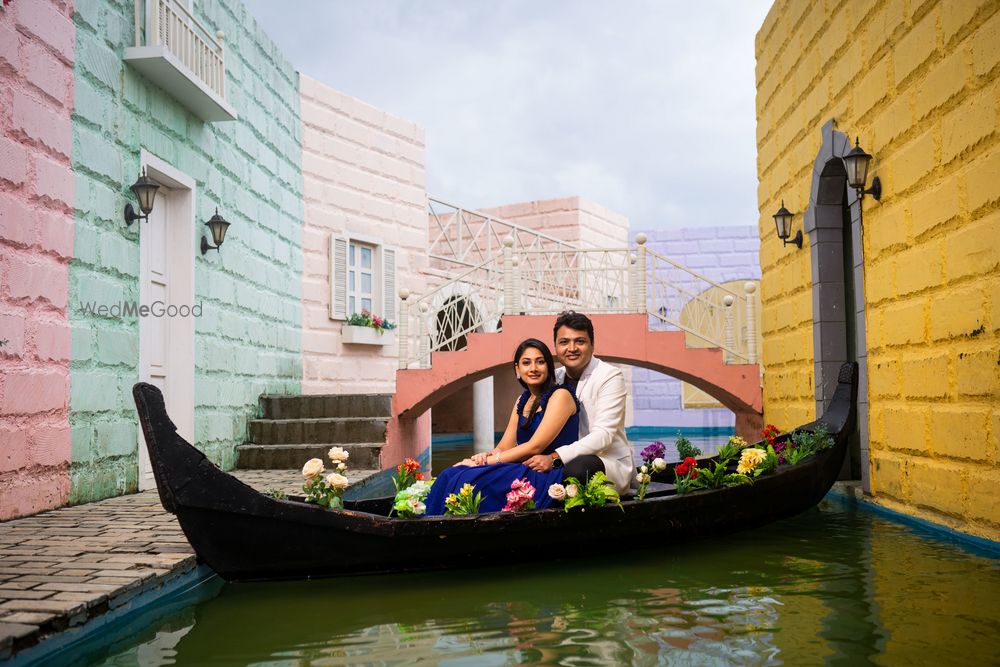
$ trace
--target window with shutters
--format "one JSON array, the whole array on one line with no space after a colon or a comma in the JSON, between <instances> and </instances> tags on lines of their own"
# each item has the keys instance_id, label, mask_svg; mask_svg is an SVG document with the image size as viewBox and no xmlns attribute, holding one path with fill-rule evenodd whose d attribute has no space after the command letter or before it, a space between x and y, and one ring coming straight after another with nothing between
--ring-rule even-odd
<instances>
[{"instance_id":1,"label":"window with shutters","mask_svg":"<svg viewBox=\"0 0 1000 667\"><path fill-rule=\"evenodd\" d=\"M390 321L396 322L395 251L373 240L331 236L330 243L330 319L342 320L365 309Z\"/></svg>"}]
</instances>

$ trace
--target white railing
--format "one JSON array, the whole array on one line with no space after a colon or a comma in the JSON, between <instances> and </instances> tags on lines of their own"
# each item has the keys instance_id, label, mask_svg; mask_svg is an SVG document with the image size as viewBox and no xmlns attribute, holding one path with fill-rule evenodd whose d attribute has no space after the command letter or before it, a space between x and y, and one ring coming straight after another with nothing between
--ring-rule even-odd
<instances>
[{"instance_id":1,"label":"white railing","mask_svg":"<svg viewBox=\"0 0 1000 667\"><path fill-rule=\"evenodd\" d=\"M429 240L428 252L432 267L451 271L475 267L498 255L502 252L504 238L512 237L514 252L535 251L559 251L573 249L573 245L553 237L482 212L467 209L436 199L428 198Z\"/></svg>"},{"instance_id":2,"label":"white railing","mask_svg":"<svg viewBox=\"0 0 1000 667\"><path fill-rule=\"evenodd\" d=\"M595 249L517 249L512 235L502 239L502 250L421 296L402 289L398 331L400 368L428 367L431 351L464 349L467 335L476 332L495 331L503 314L553 314L569 308L590 313L647 313L652 330L684 330L691 346L722 348L727 363L757 363L756 283L746 282L743 295L645 247L646 235L638 234L636 247Z\"/></svg>"},{"instance_id":3,"label":"white railing","mask_svg":"<svg viewBox=\"0 0 1000 667\"><path fill-rule=\"evenodd\" d=\"M135 46L165 46L186 67L224 100L225 94L224 32L219 31L213 35L203 27L184 5L176 0L135 0ZM142 43L141 28L144 24L146 43ZM139 14L145 4L145 23Z\"/></svg>"}]
</instances>

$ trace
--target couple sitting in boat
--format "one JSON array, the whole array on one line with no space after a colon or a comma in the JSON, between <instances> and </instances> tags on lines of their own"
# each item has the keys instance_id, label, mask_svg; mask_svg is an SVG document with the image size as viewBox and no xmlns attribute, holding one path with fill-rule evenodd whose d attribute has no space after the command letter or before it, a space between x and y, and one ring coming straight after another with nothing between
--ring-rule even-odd
<instances>
[{"instance_id":1,"label":"couple sitting in boat","mask_svg":"<svg viewBox=\"0 0 1000 667\"><path fill-rule=\"evenodd\" d=\"M444 471L435 481L425 502L428 515L444 514L446 498L468 482L483 496L479 512L496 512L502 510L513 481L527 479L536 490L533 499L537 509L552 507L555 501L547 495L549 487L571 476L583 482L596 472L602 471L620 494L629 488L634 471L631 447L625 436L626 387L623 374L619 369L594 357L594 334L592 321L585 315L568 310L558 316L553 330L556 356L563 367L556 370L552 354L545 342L529 338L518 346L514 356L515 371L519 382L525 389L514 406L504 434L493 452L477 454Z\"/></svg>"}]
</instances>

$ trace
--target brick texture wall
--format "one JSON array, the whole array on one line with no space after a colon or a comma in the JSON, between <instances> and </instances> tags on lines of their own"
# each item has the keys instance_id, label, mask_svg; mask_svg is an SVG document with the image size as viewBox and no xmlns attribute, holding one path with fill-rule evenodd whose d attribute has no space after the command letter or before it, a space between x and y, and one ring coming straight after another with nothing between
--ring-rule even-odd
<instances>
[{"instance_id":1,"label":"brick texture wall","mask_svg":"<svg viewBox=\"0 0 1000 667\"><path fill-rule=\"evenodd\" d=\"M395 385L395 371L398 366L398 347L345 344L341 340L342 321L330 319L330 236L357 237L396 249L396 285L418 293L424 289L420 271L426 263L427 227L423 129L411 122L400 119L302 75L301 82L305 224L303 232L304 269L302 278L303 312L303 393L393 392ZM398 299L394 300L397 314L391 319L398 324Z\"/></svg>"},{"instance_id":2,"label":"brick texture wall","mask_svg":"<svg viewBox=\"0 0 1000 667\"><path fill-rule=\"evenodd\" d=\"M70 503L86 502L137 489L137 425L130 387L138 380L139 324L136 317L107 317L81 312L83 302L112 303L139 300L139 240L152 223L123 224L121 208L135 197L127 190L139 172L140 152L144 149L194 179L195 235L189 248L194 262L194 295L204 314L195 323L195 383L194 440L216 464L229 468L235 462L235 446L246 439L246 420L256 413L259 393L299 392L301 373L301 235L303 218L298 76L238 0L194 4L195 15L212 34L221 29L226 35L226 98L240 116L235 122L204 123L143 75L123 62L124 49L134 41L132 4L100 0L78 5L73 17L76 28L75 89L71 164L76 187L74 259L70 269L69 295L72 348L70 403L72 454ZM232 225L220 252L201 256L196 245L216 207Z\"/></svg>"},{"instance_id":3,"label":"brick texture wall","mask_svg":"<svg viewBox=\"0 0 1000 667\"><path fill-rule=\"evenodd\" d=\"M759 255L760 242L757 228L752 225L660 230L642 230L647 236L647 247L719 283L740 280L760 280ZM727 408L684 408L682 397L682 382L668 376L645 369L635 368L632 373L632 394L634 398L634 424L640 426L686 427L732 427L735 423L735 415Z\"/></svg>"},{"instance_id":4,"label":"brick texture wall","mask_svg":"<svg viewBox=\"0 0 1000 667\"><path fill-rule=\"evenodd\" d=\"M73 246L72 213L74 202L74 184L68 173L71 147L70 115L73 104L74 29L71 20L73 2L18 2L0 11L0 340L7 340L0 348L0 520L63 505L69 493L70 434L68 416L70 332L67 316L68 268Z\"/></svg>"},{"instance_id":5,"label":"brick texture wall","mask_svg":"<svg viewBox=\"0 0 1000 667\"><path fill-rule=\"evenodd\" d=\"M862 146L875 156L872 168L884 184L881 202L864 199L864 255L870 411L870 477L872 497L883 505L979 536L1000 539L1000 351L1000 148L1000 3L984 0L943 1L863 0L847 3L812 3L805 0L780 0L772 7L757 36L757 127L765 375L764 400L766 420L791 426L813 415L810 255L781 247L771 217L783 198L789 210L801 213L809 202L811 170L821 141L820 127L832 117L838 130L860 138Z\"/></svg>"}]
</instances>

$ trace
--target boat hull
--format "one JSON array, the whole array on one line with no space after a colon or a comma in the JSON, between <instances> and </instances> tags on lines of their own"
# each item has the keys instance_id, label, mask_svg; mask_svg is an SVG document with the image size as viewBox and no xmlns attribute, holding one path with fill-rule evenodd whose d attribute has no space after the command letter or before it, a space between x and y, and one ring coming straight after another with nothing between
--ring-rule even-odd
<instances>
[{"instance_id":1,"label":"boat hull","mask_svg":"<svg viewBox=\"0 0 1000 667\"><path fill-rule=\"evenodd\" d=\"M593 552L594 545L604 541L618 549L673 544L699 536L724 533L756 527L800 513L818 503L837 479L853 425L857 386L856 365L847 364L842 371L839 389L822 419L799 428L811 429L823 423L834 438L834 446L795 466L784 466L748 485L622 502L622 507L610 506L565 512L560 509L454 517L390 518L351 507L370 507L372 503L348 503L346 509L334 511L292 500L280 500L261 494L215 466L175 432L158 389L140 382L133 390L163 507L174 513L198 556L228 581L320 577L492 565L537 555L549 559Z\"/></svg>"}]
</instances>

